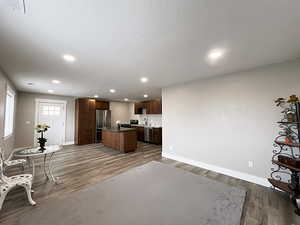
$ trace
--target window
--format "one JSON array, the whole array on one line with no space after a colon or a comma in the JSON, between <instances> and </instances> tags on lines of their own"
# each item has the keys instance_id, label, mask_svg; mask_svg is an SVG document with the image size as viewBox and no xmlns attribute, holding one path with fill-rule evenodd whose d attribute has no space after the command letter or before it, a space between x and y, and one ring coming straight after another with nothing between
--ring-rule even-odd
<instances>
[{"instance_id":1,"label":"window","mask_svg":"<svg viewBox=\"0 0 300 225\"><path fill-rule=\"evenodd\" d=\"M60 107L54 106L43 106L42 110L42 114L45 115L52 115L59 116L60 114Z\"/></svg>"},{"instance_id":2,"label":"window","mask_svg":"<svg viewBox=\"0 0 300 225\"><path fill-rule=\"evenodd\" d=\"M4 136L6 137L12 134L13 132L14 120L14 116L15 98L15 94L13 90L8 86L7 87L6 99L5 112L5 123Z\"/></svg>"}]
</instances>

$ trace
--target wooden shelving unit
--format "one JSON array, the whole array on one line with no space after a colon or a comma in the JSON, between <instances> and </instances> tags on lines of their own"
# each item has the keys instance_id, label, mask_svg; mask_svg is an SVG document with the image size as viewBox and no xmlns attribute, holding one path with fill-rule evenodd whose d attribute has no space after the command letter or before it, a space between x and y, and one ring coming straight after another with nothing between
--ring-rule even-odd
<instances>
[{"instance_id":1,"label":"wooden shelving unit","mask_svg":"<svg viewBox=\"0 0 300 225\"><path fill-rule=\"evenodd\" d=\"M283 112L284 116L283 120L278 122L280 129L279 136L275 139L274 144L275 149L273 151L272 163L274 166L271 173L271 178L267 180L272 184L273 187L287 193L290 197L292 201L296 208L295 213L300 216L300 186L299 182L300 178L300 116L300 105L299 101L285 101L283 98L282 101L285 105ZM294 120L290 120L287 115L289 113L294 115ZM290 99L293 97L291 95Z\"/></svg>"},{"instance_id":2,"label":"wooden shelving unit","mask_svg":"<svg viewBox=\"0 0 300 225\"><path fill-rule=\"evenodd\" d=\"M298 147L299 149L300 145L299 143L289 143L282 141L275 141L276 144L285 146L294 147Z\"/></svg>"},{"instance_id":3,"label":"wooden shelving unit","mask_svg":"<svg viewBox=\"0 0 300 225\"><path fill-rule=\"evenodd\" d=\"M291 195L295 195L295 192L289 187L289 183L287 183L273 179L268 179L269 182L275 187L285 192L286 192Z\"/></svg>"},{"instance_id":4,"label":"wooden shelving unit","mask_svg":"<svg viewBox=\"0 0 300 225\"><path fill-rule=\"evenodd\" d=\"M290 172L300 172L300 168L294 167L290 165L280 162L276 160L272 160L272 163L277 165L281 167L287 168L288 169L292 171Z\"/></svg>"}]
</instances>

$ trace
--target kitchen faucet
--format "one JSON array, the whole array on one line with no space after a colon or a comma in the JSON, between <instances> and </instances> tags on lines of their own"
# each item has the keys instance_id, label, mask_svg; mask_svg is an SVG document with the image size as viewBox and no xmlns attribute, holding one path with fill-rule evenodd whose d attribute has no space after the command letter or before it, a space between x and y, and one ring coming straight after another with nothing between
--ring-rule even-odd
<instances>
[{"instance_id":1,"label":"kitchen faucet","mask_svg":"<svg viewBox=\"0 0 300 225\"><path fill-rule=\"evenodd\" d=\"M144 119L144 123L147 127L148 125L148 117L145 117Z\"/></svg>"}]
</instances>

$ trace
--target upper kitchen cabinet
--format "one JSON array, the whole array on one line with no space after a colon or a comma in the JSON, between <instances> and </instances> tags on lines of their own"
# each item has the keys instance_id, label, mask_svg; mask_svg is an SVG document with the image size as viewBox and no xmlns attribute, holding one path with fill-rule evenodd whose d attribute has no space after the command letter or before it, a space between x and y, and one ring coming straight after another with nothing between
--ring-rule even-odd
<instances>
[{"instance_id":1,"label":"upper kitchen cabinet","mask_svg":"<svg viewBox=\"0 0 300 225\"><path fill-rule=\"evenodd\" d=\"M145 108L145 107L144 103L135 103L134 106L134 110L135 114L143 114L143 108Z\"/></svg>"},{"instance_id":2,"label":"upper kitchen cabinet","mask_svg":"<svg viewBox=\"0 0 300 225\"><path fill-rule=\"evenodd\" d=\"M144 107L145 111L146 109L146 114L150 114L151 110L151 101L145 101L144 103L143 101Z\"/></svg>"},{"instance_id":3,"label":"upper kitchen cabinet","mask_svg":"<svg viewBox=\"0 0 300 225\"><path fill-rule=\"evenodd\" d=\"M101 110L109 110L109 102L105 101L102 101L96 100L96 109Z\"/></svg>"},{"instance_id":4,"label":"upper kitchen cabinet","mask_svg":"<svg viewBox=\"0 0 300 225\"><path fill-rule=\"evenodd\" d=\"M162 114L162 103L160 99L158 100L154 100L146 101L139 103L135 103L134 108L135 106L135 114L142 114L144 109L146 110L146 114Z\"/></svg>"},{"instance_id":5,"label":"upper kitchen cabinet","mask_svg":"<svg viewBox=\"0 0 300 225\"><path fill-rule=\"evenodd\" d=\"M75 143L79 145L95 143L95 115L96 103L95 99L91 99L84 98L80 99L76 99L75 104Z\"/></svg>"},{"instance_id":6,"label":"upper kitchen cabinet","mask_svg":"<svg viewBox=\"0 0 300 225\"><path fill-rule=\"evenodd\" d=\"M162 105L161 100L153 100L149 102L149 113L147 110L147 114L162 114Z\"/></svg>"}]
</instances>

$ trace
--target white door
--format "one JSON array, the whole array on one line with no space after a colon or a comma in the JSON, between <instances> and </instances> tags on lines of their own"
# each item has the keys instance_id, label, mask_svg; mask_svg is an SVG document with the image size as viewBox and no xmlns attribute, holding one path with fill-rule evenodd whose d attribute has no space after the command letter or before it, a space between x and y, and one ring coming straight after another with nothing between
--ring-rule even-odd
<instances>
[{"instance_id":1,"label":"white door","mask_svg":"<svg viewBox=\"0 0 300 225\"><path fill-rule=\"evenodd\" d=\"M47 140L47 145L59 144L63 144L65 141L65 130L66 110L65 112L66 105L65 103L53 102L37 102L37 119L36 124L46 124L50 126L50 128L45 133L45 137ZM37 134L36 137L40 137L40 134Z\"/></svg>"}]
</instances>

